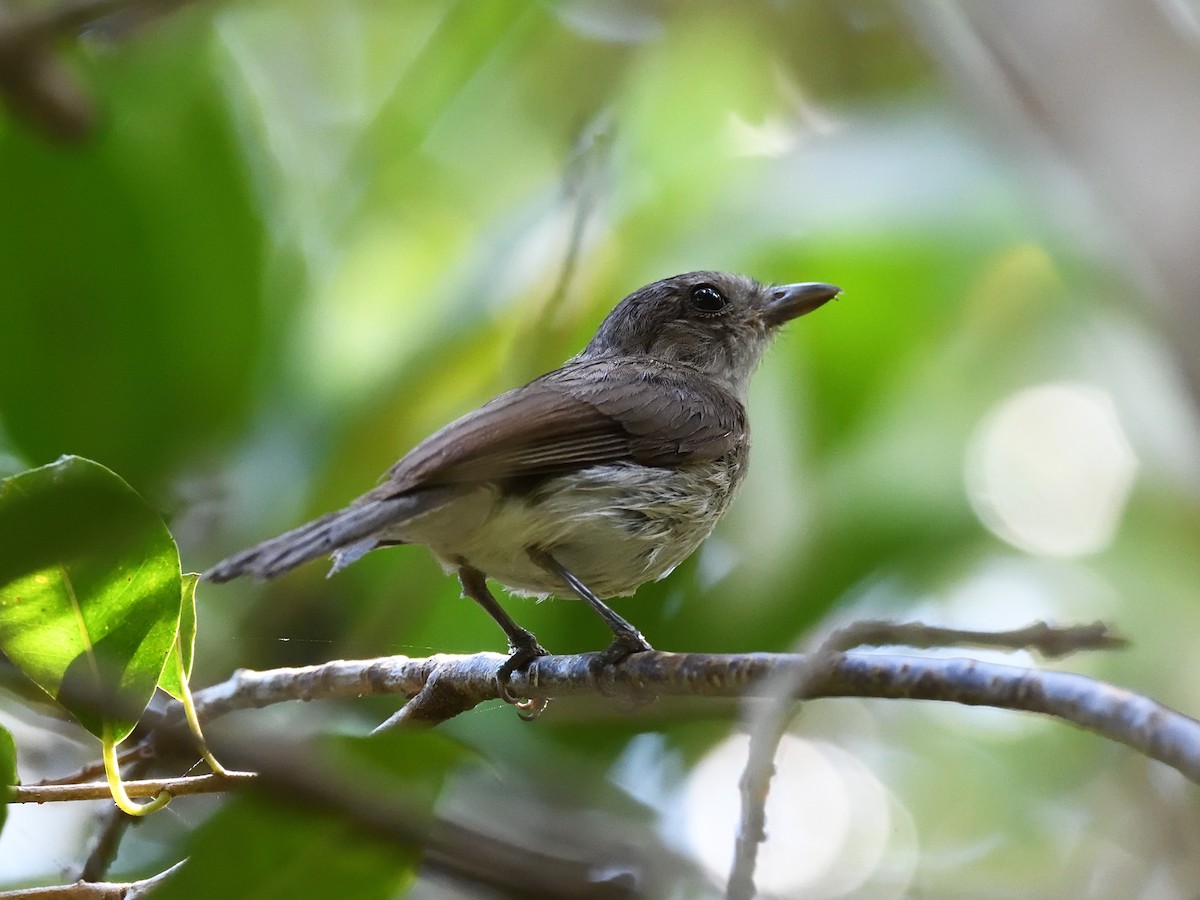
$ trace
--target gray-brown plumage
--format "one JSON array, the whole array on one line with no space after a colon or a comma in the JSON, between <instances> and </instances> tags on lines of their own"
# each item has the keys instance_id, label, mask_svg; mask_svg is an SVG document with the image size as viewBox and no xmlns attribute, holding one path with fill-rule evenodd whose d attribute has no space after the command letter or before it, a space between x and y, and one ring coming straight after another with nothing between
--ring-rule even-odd
<instances>
[{"instance_id":1,"label":"gray-brown plumage","mask_svg":"<svg viewBox=\"0 0 1200 900\"><path fill-rule=\"evenodd\" d=\"M586 348L560 368L500 396L433 434L393 465L378 486L344 508L226 559L204 575L209 581L224 581L245 574L268 579L317 557L333 553L336 571L377 547L404 543L425 544L448 571L457 571L467 592L503 626L514 652L502 675L545 651L504 613L484 585L485 574L523 594L575 593L593 605L617 635L613 656L648 647L643 638L598 598L632 593L641 584L664 576L697 548L729 506L744 476L749 452L749 431L744 404L750 377L776 327L836 297L839 289L822 283L767 287L747 278L717 272L694 272L653 283L628 296L610 313Z\"/></svg>"}]
</instances>

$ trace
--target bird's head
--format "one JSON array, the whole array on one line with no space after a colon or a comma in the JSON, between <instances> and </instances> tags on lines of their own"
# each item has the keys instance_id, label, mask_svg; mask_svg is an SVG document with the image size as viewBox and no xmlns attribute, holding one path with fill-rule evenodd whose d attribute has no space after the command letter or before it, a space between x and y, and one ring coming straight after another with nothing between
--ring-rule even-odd
<instances>
[{"instance_id":1,"label":"bird's head","mask_svg":"<svg viewBox=\"0 0 1200 900\"><path fill-rule=\"evenodd\" d=\"M581 361L617 356L648 356L693 367L727 387L734 395L744 400L750 378L774 332L786 322L816 309L839 294L839 287L821 283L801 283L778 286L764 285L741 275L701 270L647 284L621 301L603 322L592 340L576 358Z\"/></svg>"}]
</instances>

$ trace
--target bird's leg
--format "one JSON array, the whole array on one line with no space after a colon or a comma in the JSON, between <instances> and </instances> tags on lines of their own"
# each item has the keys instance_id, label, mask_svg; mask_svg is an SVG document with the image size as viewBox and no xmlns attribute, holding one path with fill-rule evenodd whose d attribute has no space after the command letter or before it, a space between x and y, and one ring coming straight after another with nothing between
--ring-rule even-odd
<instances>
[{"instance_id":1,"label":"bird's leg","mask_svg":"<svg viewBox=\"0 0 1200 900\"><path fill-rule=\"evenodd\" d=\"M549 655L537 640L534 634L518 625L496 600L487 587L485 574L476 569L465 565L459 567L457 572L465 595L473 600L485 610L503 630L507 638L511 655L497 670L497 682L502 697L508 702L520 705L525 701L513 696L508 690L507 683L512 673L523 669L539 657Z\"/></svg>"},{"instance_id":2,"label":"bird's leg","mask_svg":"<svg viewBox=\"0 0 1200 900\"><path fill-rule=\"evenodd\" d=\"M631 654L653 649L641 632L600 599L591 589L547 552L538 548L529 548L527 552L534 563L563 579L573 592L590 605L609 627L615 639L599 656L603 664L615 664Z\"/></svg>"}]
</instances>

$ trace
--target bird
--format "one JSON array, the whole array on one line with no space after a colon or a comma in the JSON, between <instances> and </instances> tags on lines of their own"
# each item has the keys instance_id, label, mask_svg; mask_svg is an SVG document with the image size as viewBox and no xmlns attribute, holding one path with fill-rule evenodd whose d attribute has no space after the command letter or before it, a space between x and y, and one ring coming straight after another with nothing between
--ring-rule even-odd
<instances>
[{"instance_id":1,"label":"bird","mask_svg":"<svg viewBox=\"0 0 1200 900\"><path fill-rule=\"evenodd\" d=\"M697 549L731 505L745 477L750 453L750 430L746 407L750 379L772 339L784 323L813 311L839 295L840 288L826 283L764 284L745 276L715 271L694 271L655 281L630 293L607 315L586 347L558 368L499 396L436 431L396 462L371 489L341 508L222 560L202 575L215 584L245 575L268 580L324 555L334 557L330 576L376 548L422 544L504 631L511 653L496 673L504 697L509 676L547 653L533 634L517 623L490 592L488 577L522 596L575 596L593 608L614 636L599 658L606 665L652 647L642 634L605 602L666 576Z\"/></svg>"}]
</instances>

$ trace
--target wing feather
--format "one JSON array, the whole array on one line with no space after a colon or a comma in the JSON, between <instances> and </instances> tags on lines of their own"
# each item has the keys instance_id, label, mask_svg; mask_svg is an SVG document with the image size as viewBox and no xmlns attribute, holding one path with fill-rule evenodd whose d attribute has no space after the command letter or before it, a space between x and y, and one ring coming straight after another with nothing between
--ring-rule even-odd
<instances>
[{"instance_id":1,"label":"wing feather","mask_svg":"<svg viewBox=\"0 0 1200 900\"><path fill-rule=\"evenodd\" d=\"M428 485L487 481L505 478L553 474L598 464L629 461L650 465L670 465L692 460L715 459L732 450L746 432L746 414L740 402L722 388L689 368L646 358L622 358L570 364L499 397L434 433L393 466L372 496L390 496Z\"/></svg>"}]
</instances>

